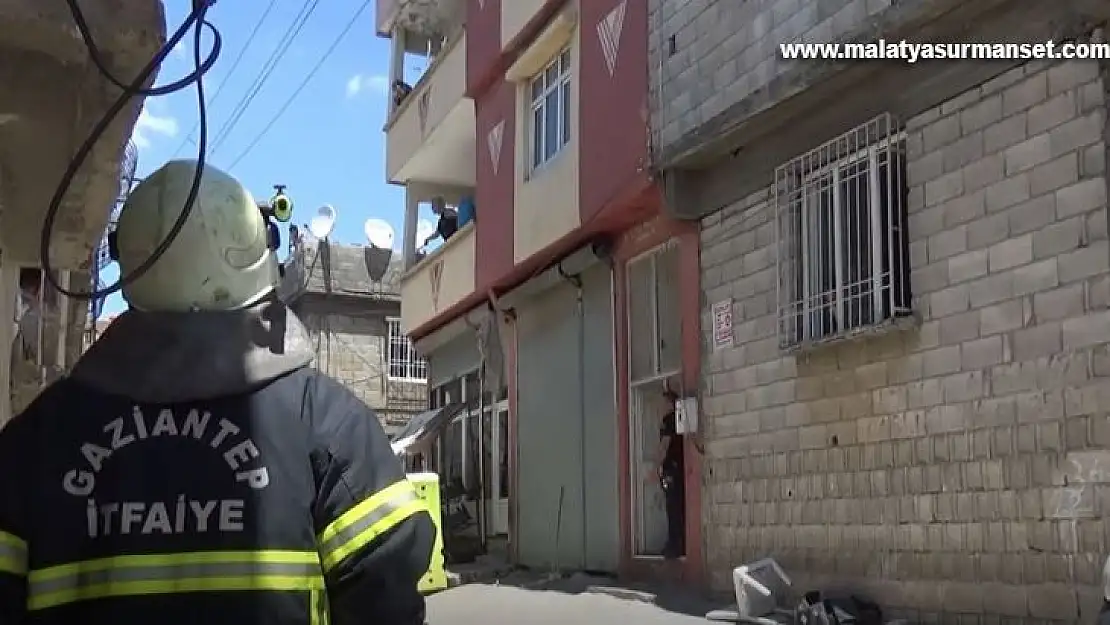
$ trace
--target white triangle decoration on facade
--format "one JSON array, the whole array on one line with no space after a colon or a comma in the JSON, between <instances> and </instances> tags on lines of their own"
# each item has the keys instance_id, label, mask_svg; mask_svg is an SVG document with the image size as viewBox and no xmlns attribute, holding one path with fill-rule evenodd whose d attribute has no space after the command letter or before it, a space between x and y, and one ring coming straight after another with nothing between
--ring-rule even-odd
<instances>
[{"instance_id":1,"label":"white triangle decoration on facade","mask_svg":"<svg viewBox=\"0 0 1110 625\"><path fill-rule=\"evenodd\" d=\"M479 8L479 10L484 10L485 4L485 0L478 0Z\"/></svg>"},{"instance_id":2,"label":"white triangle decoration on facade","mask_svg":"<svg viewBox=\"0 0 1110 625\"><path fill-rule=\"evenodd\" d=\"M597 24L597 30L605 62L611 77L614 75L624 22L627 0L623 0Z\"/></svg>"},{"instance_id":3,"label":"white triangle decoration on facade","mask_svg":"<svg viewBox=\"0 0 1110 625\"><path fill-rule=\"evenodd\" d=\"M487 136L487 141L491 162L492 169L495 176L498 172L503 144L505 122L503 119L491 128Z\"/></svg>"}]
</instances>

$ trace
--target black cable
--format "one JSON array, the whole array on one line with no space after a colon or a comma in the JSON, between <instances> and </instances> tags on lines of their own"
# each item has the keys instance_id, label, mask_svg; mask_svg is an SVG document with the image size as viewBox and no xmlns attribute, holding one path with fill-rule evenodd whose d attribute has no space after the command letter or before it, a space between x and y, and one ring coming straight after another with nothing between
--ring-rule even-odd
<instances>
[{"instance_id":1,"label":"black cable","mask_svg":"<svg viewBox=\"0 0 1110 625\"><path fill-rule=\"evenodd\" d=\"M40 239L40 263L45 279L55 290L69 297L79 299L99 299L118 291L146 273L164 254L183 228L194 207L198 194L207 151L207 117L202 76L204 67L211 67L220 52L222 40L218 30L203 19L214 0L199 0L186 20L116 99L90 133L69 163L47 209ZM75 291L62 287L54 273L50 255L51 240L59 211L73 181L94 147L123 108L137 95L141 95L148 91L143 87L172 50L188 31L193 26L194 42L194 73L185 79L195 83L198 100L200 127L197 164L190 190L178 218L164 239L146 260L128 274L109 287L87 291ZM83 38L89 29L83 14L76 0L65 0ZM203 27L207 27L213 32L213 45L207 61L201 55ZM85 42L92 52L91 40L85 37Z\"/></svg>"},{"instance_id":2,"label":"black cable","mask_svg":"<svg viewBox=\"0 0 1110 625\"><path fill-rule=\"evenodd\" d=\"M92 35L86 20L76 4L76 0L66 0L84 44L92 61L102 76L114 85L127 93L147 97L167 95L181 90L195 83L206 73L211 69L217 59L217 54L210 54L206 60L198 67L194 67L194 71L182 78L169 84L158 87L136 89L124 83L115 77L108 68ZM172 49L181 38L176 36L165 44ZM212 30L214 36L218 38L219 34L211 24L201 22ZM179 30L182 36L186 33ZM192 19L192 14L186 23Z\"/></svg>"},{"instance_id":3,"label":"black cable","mask_svg":"<svg viewBox=\"0 0 1110 625\"><path fill-rule=\"evenodd\" d=\"M259 75L248 89L248 91L234 108L230 119L218 130L212 144L213 153L217 152L229 137L234 128L241 119L253 101L258 95L278 65L291 48L294 41L318 7L320 0L306 0L293 22L279 40L279 45L265 63Z\"/></svg>"}]
</instances>

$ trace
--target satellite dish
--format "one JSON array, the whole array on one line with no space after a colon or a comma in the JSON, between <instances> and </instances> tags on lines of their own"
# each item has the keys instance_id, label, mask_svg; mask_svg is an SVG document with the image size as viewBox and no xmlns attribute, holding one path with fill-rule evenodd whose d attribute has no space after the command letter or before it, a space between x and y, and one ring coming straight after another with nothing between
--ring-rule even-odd
<instances>
[{"instance_id":1,"label":"satellite dish","mask_svg":"<svg viewBox=\"0 0 1110 625\"><path fill-rule=\"evenodd\" d=\"M369 218L364 224L364 232L368 242L373 247L381 249L392 250L394 239L394 229L384 220L376 218Z\"/></svg>"},{"instance_id":2,"label":"satellite dish","mask_svg":"<svg viewBox=\"0 0 1110 625\"><path fill-rule=\"evenodd\" d=\"M324 205L319 208L316 215L312 218L309 225L309 229L312 235L318 239L326 239L333 231L336 219L336 210L330 205Z\"/></svg>"}]
</instances>

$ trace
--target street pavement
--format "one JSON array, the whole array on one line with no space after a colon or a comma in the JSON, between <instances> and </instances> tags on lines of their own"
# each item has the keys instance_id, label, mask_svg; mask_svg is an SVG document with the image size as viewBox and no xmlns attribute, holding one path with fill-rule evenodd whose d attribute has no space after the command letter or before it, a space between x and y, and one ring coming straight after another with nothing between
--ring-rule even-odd
<instances>
[{"instance_id":1,"label":"street pavement","mask_svg":"<svg viewBox=\"0 0 1110 625\"><path fill-rule=\"evenodd\" d=\"M705 605L692 602L676 601L674 606L647 593L628 593L639 598L612 595L620 593L620 589L602 589L577 585L526 587L519 585L468 584L439 593L428 598L427 625L490 625L494 623L529 625L593 625L633 625L707 625Z\"/></svg>"}]
</instances>

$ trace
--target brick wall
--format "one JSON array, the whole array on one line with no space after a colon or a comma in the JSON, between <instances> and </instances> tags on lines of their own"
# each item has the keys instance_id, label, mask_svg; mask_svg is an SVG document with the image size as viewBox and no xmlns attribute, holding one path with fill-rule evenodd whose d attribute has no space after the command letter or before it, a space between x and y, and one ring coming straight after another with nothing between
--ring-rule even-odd
<instances>
[{"instance_id":1,"label":"brick wall","mask_svg":"<svg viewBox=\"0 0 1110 625\"><path fill-rule=\"evenodd\" d=\"M707 335L713 327L707 310L714 302L734 297L735 346L714 352L707 348L703 402L707 438L704 510L707 561L714 587L728 587L728 569L744 561L773 554L804 587L832 579L855 581L888 608L925 622L998 622L998 617L1075 621L1080 605L1088 622L1098 602L1100 572L1110 533L1103 517L1110 509L1110 329L1110 262L1106 218L1105 85L1095 64L1074 62L1050 67L1029 65L1009 72L907 121L912 288L920 324L908 330L788 356L779 350L776 332L775 225L769 190L755 194L702 221L702 277Z\"/></svg>"}]
</instances>

